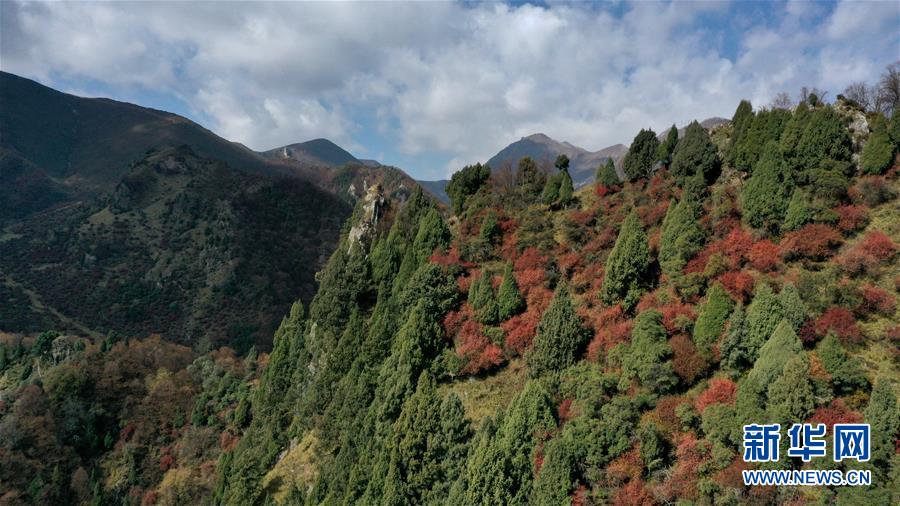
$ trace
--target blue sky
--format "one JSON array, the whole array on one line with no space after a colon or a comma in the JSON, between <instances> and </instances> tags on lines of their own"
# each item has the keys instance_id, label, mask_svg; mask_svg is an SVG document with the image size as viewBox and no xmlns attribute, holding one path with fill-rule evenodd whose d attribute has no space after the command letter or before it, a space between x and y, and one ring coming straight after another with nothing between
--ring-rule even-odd
<instances>
[{"instance_id":1,"label":"blue sky","mask_svg":"<svg viewBox=\"0 0 900 506\"><path fill-rule=\"evenodd\" d=\"M763 107L780 91L796 95L801 86L819 87L833 97L853 81L875 82L886 65L900 59L900 2L729 2L485 3L228 3L206 2L174 3L20 3L0 2L0 68L79 95L109 97L183 114L225 137L260 150L319 137L328 137L359 156L398 166L420 179L441 179L468 162L483 161L509 143L537 131L592 150L629 141L641 127L662 128L712 116L730 116L741 97Z\"/></svg>"}]
</instances>

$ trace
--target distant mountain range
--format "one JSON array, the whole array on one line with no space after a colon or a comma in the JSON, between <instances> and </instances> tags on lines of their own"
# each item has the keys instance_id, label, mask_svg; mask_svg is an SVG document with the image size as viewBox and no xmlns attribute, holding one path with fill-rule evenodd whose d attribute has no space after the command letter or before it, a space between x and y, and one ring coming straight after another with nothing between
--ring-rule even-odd
<instances>
[{"instance_id":1,"label":"distant mountain range","mask_svg":"<svg viewBox=\"0 0 900 506\"><path fill-rule=\"evenodd\" d=\"M418 185L400 169L358 159L327 139L317 139L260 153L221 137L182 116L107 99L76 97L12 74L0 72L0 331L25 332L53 328L100 335L113 328L138 335L160 331L166 338L192 344L205 337L217 344L268 346L274 327L294 300L308 302L316 288L315 274L337 245L343 223L367 188L378 183L386 196L403 201Z\"/></svg>"}]
</instances>

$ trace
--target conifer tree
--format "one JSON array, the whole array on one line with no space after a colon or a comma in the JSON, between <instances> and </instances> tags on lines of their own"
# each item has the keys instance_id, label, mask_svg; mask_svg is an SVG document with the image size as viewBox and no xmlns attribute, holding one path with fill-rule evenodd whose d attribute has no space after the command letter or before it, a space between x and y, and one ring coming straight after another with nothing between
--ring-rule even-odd
<instances>
[{"instance_id":1,"label":"conifer tree","mask_svg":"<svg viewBox=\"0 0 900 506\"><path fill-rule=\"evenodd\" d=\"M605 274L600 293L601 300L605 303L611 305L621 302L628 311L635 305L643 294L647 286L646 278L648 269L650 265L650 254L646 234L635 211L632 211L622 224L615 244L606 262L605 269Z\"/></svg>"},{"instance_id":2,"label":"conifer tree","mask_svg":"<svg viewBox=\"0 0 900 506\"><path fill-rule=\"evenodd\" d=\"M611 187L620 184L620 181L616 171L614 162L612 158L608 158L606 163L599 166L597 170L596 178L598 183L607 187Z\"/></svg>"},{"instance_id":3,"label":"conifer tree","mask_svg":"<svg viewBox=\"0 0 900 506\"><path fill-rule=\"evenodd\" d=\"M561 206L567 206L573 200L574 190L573 181L567 169L563 168L560 174L559 195L558 200Z\"/></svg>"},{"instance_id":4,"label":"conifer tree","mask_svg":"<svg viewBox=\"0 0 900 506\"><path fill-rule=\"evenodd\" d=\"M548 177L543 189L541 196L541 202L546 205L552 205L559 200L561 180L561 173Z\"/></svg>"},{"instance_id":5,"label":"conifer tree","mask_svg":"<svg viewBox=\"0 0 900 506\"><path fill-rule=\"evenodd\" d=\"M829 106L817 108L810 113L809 120L797 145L797 165L800 170L813 170L819 167L824 160L829 159L839 161L845 161L850 160L852 149L852 141L839 115Z\"/></svg>"},{"instance_id":6,"label":"conifer tree","mask_svg":"<svg viewBox=\"0 0 900 506\"><path fill-rule=\"evenodd\" d=\"M700 309L693 330L693 339L696 346L705 354L711 353L712 347L721 335L727 321L733 310L734 303L720 283L714 283L708 291L705 302Z\"/></svg>"},{"instance_id":7,"label":"conifer tree","mask_svg":"<svg viewBox=\"0 0 900 506\"><path fill-rule=\"evenodd\" d=\"M661 469L665 466L667 448L667 444L661 432L654 422L650 421L640 426L638 432L638 438L640 442L640 454L645 467L649 474Z\"/></svg>"},{"instance_id":8,"label":"conifer tree","mask_svg":"<svg viewBox=\"0 0 900 506\"><path fill-rule=\"evenodd\" d=\"M757 357L761 346L768 341L774 330L785 317L784 311L779 301L768 284L760 283L755 290L754 297L747 310L746 320L747 328L747 348L750 360L754 361Z\"/></svg>"},{"instance_id":9,"label":"conifer tree","mask_svg":"<svg viewBox=\"0 0 900 506\"><path fill-rule=\"evenodd\" d=\"M671 360L672 350L666 339L666 330L662 323L662 314L655 310L648 310L639 314L635 320L631 341L622 359L622 375L620 381L620 387L627 387L628 382L633 379L637 379L642 386L657 394L662 394L670 390L677 382L677 378L673 372Z\"/></svg>"},{"instance_id":10,"label":"conifer tree","mask_svg":"<svg viewBox=\"0 0 900 506\"><path fill-rule=\"evenodd\" d=\"M495 244L502 234L498 221L496 212L490 210L485 215L481 223L479 234L479 237L488 244L491 245Z\"/></svg>"},{"instance_id":11,"label":"conifer tree","mask_svg":"<svg viewBox=\"0 0 900 506\"><path fill-rule=\"evenodd\" d=\"M767 413L772 423L779 423L785 426L798 420L806 420L811 413L815 405L815 398L812 385L809 376L809 360L802 354L796 354L786 363L780 375L767 388Z\"/></svg>"},{"instance_id":12,"label":"conifer tree","mask_svg":"<svg viewBox=\"0 0 900 506\"><path fill-rule=\"evenodd\" d=\"M526 383L522 391L512 400L494 435L484 434L470 456L466 471L466 489L463 503L467 505L517 504L527 504L533 489L533 467L535 447L540 437L556 426L551 401L546 389L537 381L531 380Z\"/></svg>"},{"instance_id":13,"label":"conifer tree","mask_svg":"<svg viewBox=\"0 0 900 506\"><path fill-rule=\"evenodd\" d=\"M806 102L801 102L797 107L788 121L782 133L779 145L789 170L793 172L798 170L799 164L799 157L798 146L809 121L811 113Z\"/></svg>"},{"instance_id":14,"label":"conifer tree","mask_svg":"<svg viewBox=\"0 0 900 506\"><path fill-rule=\"evenodd\" d=\"M891 118L888 130L889 137L893 144L895 152L900 151L900 120L900 116L895 115Z\"/></svg>"},{"instance_id":15,"label":"conifer tree","mask_svg":"<svg viewBox=\"0 0 900 506\"><path fill-rule=\"evenodd\" d=\"M898 411L898 403L891 384L887 378L881 377L876 381L870 396L869 402L863 413L865 421L870 424L871 450L871 457L870 461L883 476L888 473L895 453L895 445L900 429L900 411Z\"/></svg>"},{"instance_id":16,"label":"conifer tree","mask_svg":"<svg viewBox=\"0 0 900 506\"><path fill-rule=\"evenodd\" d=\"M861 371L857 360L849 356L837 338L833 333L829 333L821 342L816 350L824 368L830 374L835 391L840 395L844 395L852 393L858 389L865 387L867 383Z\"/></svg>"},{"instance_id":17,"label":"conifer tree","mask_svg":"<svg viewBox=\"0 0 900 506\"><path fill-rule=\"evenodd\" d=\"M741 203L744 220L751 226L771 232L776 232L783 220L790 195L790 188L785 188L788 182L784 176L783 160L777 146L774 142L770 142L765 148L751 176L745 184L741 192Z\"/></svg>"},{"instance_id":18,"label":"conifer tree","mask_svg":"<svg viewBox=\"0 0 900 506\"><path fill-rule=\"evenodd\" d=\"M8 364L7 349L5 343L0 343L0 372L3 372L6 368Z\"/></svg>"},{"instance_id":19,"label":"conifer tree","mask_svg":"<svg viewBox=\"0 0 900 506\"><path fill-rule=\"evenodd\" d=\"M893 161L895 151L888 132L886 121L883 116L879 114L872 122L871 134L863 148L860 158L860 167L863 173L873 175L877 175L881 174L890 167Z\"/></svg>"},{"instance_id":20,"label":"conifer tree","mask_svg":"<svg viewBox=\"0 0 900 506\"><path fill-rule=\"evenodd\" d=\"M672 159L679 141L678 134L678 130L674 124L667 132L665 141L660 144L657 150L656 159L668 167L672 163Z\"/></svg>"},{"instance_id":21,"label":"conifer tree","mask_svg":"<svg viewBox=\"0 0 900 506\"><path fill-rule=\"evenodd\" d=\"M787 320L782 320L775 329L771 336L759 350L758 357L746 379L750 386L758 392L765 392L768 387L783 371L787 363L795 356L803 352L802 344Z\"/></svg>"},{"instance_id":22,"label":"conifer tree","mask_svg":"<svg viewBox=\"0 0 900 506\"><path fill-rule=\"evenodd\" d=\"M752 364L749 351L747 349L747 337L746 315L743 305L739 303L734 309L728 319L726 332L720 350L721 360L721 364L725 367L731 370L740 370Z\"/></svg>"},{"instance_id":23,"label":"conifer tree","mask_svg":"<svg viewBox=\"0 0 900 506\"><path fill-rule=\"evenodd\" d=\"M651 174L656 157L656 153L659 143L655 133L651 130L642 129L637 135L630 146L624 160L624 169L626 177L632 181L647 177Z\"/></svg>"},{"instance_id":24,"label":"conifer tree","mask_svg":"<svg viewBox=\"0 0 900 506\"><path fill-rule=\"evenodd\" d=\"M799 229L804 225L813 221L814 217L814 209L809 195L804 189L799 189L793 192L785 213L784 222L781 229L785 231L791 231Z\"/></svg>"},{"instance_id":25,"label":"conifer tree","mask_svg":"<svg viewBox=\"0 0 900 506\"><path fill-rule=\"evenodd\" d=\"M566 285L562 283L557 289L553 299L541 318L534 341L533 347L526 355L526 360L534 377L561 370L574 362L577 354L585 343L588 337L587 333L575 311Z\"/></svg>"},{"instance_id":26,"label":"conifer tree","mask_svg":"<svg viewBox=\"0 0 900 506\"><path fill-rule=\"evenodd\" d=\"M483 323L489 324L497 322L498 314L498 306L494 294L490 275L486 270L470 285L468 296L468 301L475 313L476 319Z\"/></svg>"},{"instance_id":27,"label":"conifer tree","mask_svg":"<svg viewBox=\"0 0 900 506\"><path fill-rule=\"evenodd\" d=\"M701 249L704 241L704 234L698 223L702 209L697 201L689 197L684 197L677 204L671 203L663 222L659 252L659 262L663 272L671 279L678 277L682 274L682 270L690 258Z\"/></svg>"},{"instance_id":28,"label":"conifer tree","mask_svg":"<svg viewBox=\"0 0 900 506\"><path fill-rule=\"evenodd\" d=\"M712 183L718 176L720 167L716 146L711 142L708 132L697 121L693 121L686 129L684 137L677 145L673 153L670 171L679 185L683 185L686 180L699 173L707 183Z\"/></svg>"},{"instance_id":29,"label":"conifer tree","mask_svg":"<svg viewBox=\"0 0 900 506\"><path fill-rule=\"evenodd\" d=\"M736 149L734 161L735 168L748 172L752 171L759 159L763 147L770 141L778 142L785 126L790 117L790 113L780 109L773 110L761 110L754 115L745 134Z\"/></svg>"},{"instance_id":30,"label":"conifer tree","mask_svg":"<svg viewBox=\"0 0 900 506\"><path fill-rule=\"evenodd\" d=\"M564 435L552 439L543 446L543 461L535 481L533 493L531 499L531 504L540 504L555 505L568 504L568 500L572 490L572 474L575 463L575 457L572 452L570 441Z\"/></svg>"},{"instance_id":31,"label":"conifer tree","mask_svg":"<svg viewBox=\"0 0 900 506\"><path fill-rule=\"evenodd\" d=\"M727 159L732 166L735 166L735 159L737 152L737 146L741 145L752 123L753 116L753 111L751 103L746 100L742 100L736 110L731 120L732 132L727 151Z\"/></svg>"},{"instance_id":32,"label":"conifer tree","mask_svg":"<svg viewBox=\"0 0 900 506\"><path fill-rule=\"evenodd\" d=\"M793 283L786 283L782 289L778 296L778 302L783 314L784 318L790 322L795 332L799 331L806 319L807 312L807 308L800 295L799 291Z\"/></svg>"},{"instance_id":33,"label":"conifer tree","mask_svg":"<svg viewBox=\"0 0 900 506\"><path fill-rule=\"evenodd\" d=\"M513 274L512 265L507 262L504 272L503 279L499 288L497 300L498 308L498 316L500 321L504 321L521 312L525 306L525 302L522 297L517 283Z\"/></svg>"},{"instance_id":34,"label":"conifer tree","mask_svg":"<svg viewBox=\"0 0 900 506\"><path fill-rule=\"evenodd\" d=\"M463 213L467 199L473 195L482 187L486 184L491 174L490 166L478 164L466 166L453 174L450 181L447 185L445 190L450 200L454 214L459 215Z\"/></svg>"},{"instance_id":35,"label":"conifer tree","mask_svg":"<svg viewBox=\"0 0 900 506\"><path fill-rule=\"evenodd\" d=\"M546 183L547 178L543 171L540 170L534 160L529 157L524 157L519 160L516 175L516 183L525 198L535 198L540 195Z\"/></svg>"}]
</instances>

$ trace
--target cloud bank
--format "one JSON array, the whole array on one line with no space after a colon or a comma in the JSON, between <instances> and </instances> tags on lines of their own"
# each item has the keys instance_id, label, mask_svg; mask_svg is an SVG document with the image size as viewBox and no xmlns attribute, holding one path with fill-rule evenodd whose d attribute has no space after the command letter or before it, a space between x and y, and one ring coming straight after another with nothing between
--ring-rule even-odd
<instances>
[{"instance_id":1,"label":"cloud bank","mask_svg":"<svg viewBox=\"0 0 900 506\"><path fill-rule=\"evenodd\" d=\"M0 4L0 68L70 91L90 94L94 89L117 98L149 94L183 104L184 112L225 137L261 150L316 137L328 137L358 153L401 166L420 178L442 178L465 163L485 160L511 141L537 131L593 150L630 139L642 127L660 128L717 115L730 116L741 97L763 106L779 91L795 92L804 85L827 89L833 97L851 81L875 81L886 64L900 58L900 4L895 2L789 3L782 4L709 2L521 5L437 3L4 3Z\"/></svg>"}]
</instances>

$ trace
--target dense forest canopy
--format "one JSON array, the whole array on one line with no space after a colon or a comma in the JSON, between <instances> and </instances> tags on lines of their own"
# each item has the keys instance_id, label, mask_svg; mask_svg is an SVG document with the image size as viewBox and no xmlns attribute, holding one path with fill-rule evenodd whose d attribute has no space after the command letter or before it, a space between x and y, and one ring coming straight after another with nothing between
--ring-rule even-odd
<instances>
[{"instance_id":1,"label":"dense forest canopy","mask_svg":"<svg viewBox=\"0 0 900 506\"><path fill-rule=\"evenodd\" d=\"M182 504L713 504L897 504L900 460L897 454L900 322L898 311L900 220L900 119L843 96L830 105L812 94L791 107L757 107L741 101L731 122L707 130L696 122L661 139L650 129L638 132L624 160L625 181L620 181L612 163L597 167L597 183L574 191L565 156L547 174L532 159L521 159L513 182L496 182L487 166L467 166L454 175L447 190L452 205L445 211L418 190L403 202L382 198L375 189L359 203L319 281L319 290L308 307L297 302L279 324L271 353L196 350L155 339L129 339L116 333L97 341L47 332L34 336L0 335L0 503ZM863 463L782 457L776 469L870 469L874 483L867 487L745 487L739 472L757 466L741 460L742 424L868 422L872 427L872 459Z\"/></svg>"}]
</instances>

